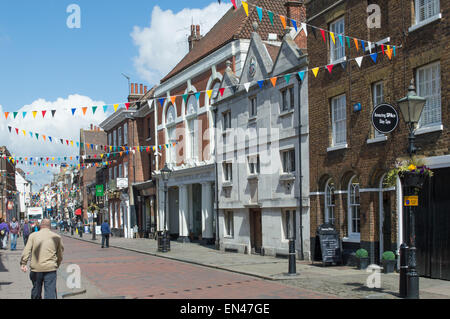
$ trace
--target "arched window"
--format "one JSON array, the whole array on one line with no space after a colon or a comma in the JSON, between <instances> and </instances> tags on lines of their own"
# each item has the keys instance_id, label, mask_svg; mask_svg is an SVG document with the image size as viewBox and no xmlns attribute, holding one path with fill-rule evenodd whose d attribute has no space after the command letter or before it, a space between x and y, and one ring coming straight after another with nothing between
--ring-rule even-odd
<instances>
[{"instance_id":1,"label":"arched window","mask_svg":"<svg viewBox=\"0 0 450 319\"><path fill-rule=\"evenodd\" d=\"M187 102L187 115L190 115L197 114L198 104L197 98L192 93L189 98Z\"/></svg>"},{"instance_id":2,"label":"arched window","mask_svg":"<svg viewBox=\"0 0 450 319\"><path fill-rule=\"evenodd\" d=\"M210 104L214 103L218 96L219 92L219 91L221 84L218 80L217 83L216 81L212 87L212 92Z\"/></svg>"},{"instance_id":3,"label":"arched window","mask_svg":"<svg viewBox=\"0 0 450 319\"><path fill-rule=\"evenodd\" d=\"M176 131L175 122L176 116L175 109L173 105L171 105L168 110L166 119L167 139L169 146L169 150L167 153L167 162L172 164L176 163L176 148L172 146L172 143L178 142L176 140Z\"/></svg>"},{"instance_id":4,"label":"arched window","mask_svg":"<svg viewBox=\"0 0 450 319\"><path fill-rule=\"evenodd\" d=\"M330 179L327 183L325 189L325 223L335 224L335 186L333 180Z\"/></svg>"},{"instance_id":5,"label":"arched window","mask_svg":"<svg viewBox=\"0 0 450 319\"><path fill-rule=\"evenodd\" d=\"M354 176L349 182L348 191L348 233L349 237L352 237L356 239L360 239L360 186L358 177Z\"/></svg>"}]
</instances>

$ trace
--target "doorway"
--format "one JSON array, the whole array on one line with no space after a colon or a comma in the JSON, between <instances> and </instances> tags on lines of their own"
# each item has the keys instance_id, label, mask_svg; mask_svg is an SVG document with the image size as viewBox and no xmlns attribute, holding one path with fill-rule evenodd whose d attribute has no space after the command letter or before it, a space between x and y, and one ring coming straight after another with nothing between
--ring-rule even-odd
<instances>
[{"instance_id":1,"label":"doorway","mask_svg":"<svg viewBox=\"0 0 450 319\"><path fill-rule=\"evenodd\" d=\"M196 240L200 239L202 235L202 189L201 184L193 184L192 187L192 203L193 203L192 207L193 211L192 210L193 216L193 223L192 227L193 239Z\"/></svg>"},{"instance_id":2,"label":"doorway","mask_svg":"<svg viewBox=\"0 0 450 319\"><path fill-rule=\"evenodd\" d=\"M392 220L391 191L385 188L386 184L385 182L386 174L381 180L380 184L379 201L379 258L380 264L382 259L382 254L386 251L393 251L392 242Z\"/></svg>"},{"instance_id":3,"label":"doorway","mask_svg":"<svg viewBox=\"0 0 450 319\"><path fill-rule=\"evenodd\" d=\"M252 253L255 254L261 254L262 252L262 221L261 210L259 209L250 209L249 213L250 215L250 237Z\"/></svg>"}]
</instances>

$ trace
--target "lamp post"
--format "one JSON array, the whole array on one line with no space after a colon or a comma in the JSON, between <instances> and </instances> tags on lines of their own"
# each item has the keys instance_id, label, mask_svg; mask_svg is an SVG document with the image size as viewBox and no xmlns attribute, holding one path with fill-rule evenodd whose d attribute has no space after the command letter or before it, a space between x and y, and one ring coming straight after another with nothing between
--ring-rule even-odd
<instances>
[{"instance_id":1,"label":"lamp post","mask_svg":"<svg viewBox=\"0 0 450 319\"><path fill-rule=\"evenodd\" d=\"M404 216L409 218L409 226L408 239L409 249L403 242L401 248L400 291L400 295L409 299L419 299L419 276L416 270L416 252L415 215L416 207L404 207L407 212ZM426 101L423 97L417 96L414 85L414 80L412 80L408 92L407 96L401 99L397 102L402 113L405 121L409 129L409 138L408 153L411 157L419 150L415 146L415 136L414 132L423 111ZM417 190L421 188L423 183L423 179L413 178L406 177L402 180L404 187L406 196L410 196L415 195ZM406 266L406 260L408 260L408 266ZM405 235L402 241L405 241Z\"/></svg>"},{"instance_id":2,"label":"lamp post","mask_svg":"<svg viewBox=\"0 0 450 319\"><path fill-rule=\"evenodd\" d=\"M164 167L161 171L162 178L164 182L164 228L162 241L159 248L161 252L168 252L170 249L170 244L169 240L167 236L167 196L168 188L167 184L170 176L172 172L173 171L168 168L167 163L166 163Z\"/></svg>"},{"instance_id":3,"label":"lamp post","mask_svg":"<svg viewBox=\"0 0 450 319\"><path fill-rule=\"evenodd\" d=\"M287 216L288 219L290 219L291 223L288 223L289 227L288 231L289 241L289 270L288 274L289 276L293 276L297 275L296 270L296 250L295 246L296 234L296 212L292 210L289 214L293 217Z\"/></svg>"}]
</instances>

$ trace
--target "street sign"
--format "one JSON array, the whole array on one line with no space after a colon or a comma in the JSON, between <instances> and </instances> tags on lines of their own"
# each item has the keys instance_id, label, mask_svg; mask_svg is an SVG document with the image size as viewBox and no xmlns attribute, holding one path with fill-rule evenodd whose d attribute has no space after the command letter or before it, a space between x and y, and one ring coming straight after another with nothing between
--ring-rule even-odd
<instances>
[{"instance_id":1,"label":"street sign","mask_svg":"<svg viewBox=\"0 0 450 319\"><path fill-rule=\"evenodd\" d=\"M117 178L116 181L116 187L119 189L123 189L128 187L128 179L126 178Z\"/></svg>"},{"instance_id":2,"label":"street sign","mask_svg":"<svg viewBox=\"0 0 450 319\"><path fill-rule=\"evenodd\" d=\"M405 196L404 201L405 202L404 206L409 207L415 207L419 206L419 201L418 196Z\"/></svg>"},{"instance_id":3,"label":"street sign","mask_svg":"<svg viewBox=\"0 0 450 319\"><path fill-rule=\"evenodd\" d=\"M372 123L375 129L379 132L383 134L387 134L393 132L397 127L399 122L399 118L398 113L393 106L389 104L384 103L375 107L372 116Z\"/></svg>"},{"instance_id":4,"label":"street sign","mask_svg":"<svg viewBox=\"0 0 450 319\"><path fill-rule=\"evenodd\" d=\"M102 185L96 185L96 195L97 197L101 197L104 196L104 186Z\"/></svg>"}]
</instances>

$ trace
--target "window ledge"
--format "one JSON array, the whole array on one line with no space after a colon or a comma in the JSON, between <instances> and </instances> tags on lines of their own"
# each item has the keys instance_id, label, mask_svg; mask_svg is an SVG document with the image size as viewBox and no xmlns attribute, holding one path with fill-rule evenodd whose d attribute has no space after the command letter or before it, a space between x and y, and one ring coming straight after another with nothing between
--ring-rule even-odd
<instances>
[{"instance_id":1,"label":"window ledge","mask_svg":"<svg viewBox=\"0 0 450 319\"><path fill-rule=\"evenodd\" d=\"M249 116L248 122L256 122L257 118L257 116L251 116L250 118Z\"/></svg>"},{"instance_id":2,"label":"window ledge","mask_svg":"<svg viewBox=\"0 0 450 319\"><path fill-rule=\"evenodd\" d=\"M425 26L435 21L442 19L442 13L440 13L436 15L418 23L412 26L408 29L408 32L412 32Z\"/></svg>"},{"instance_id":3,"label":"window ledge","mask_svg":"<svg viewBox=\"0 0 450 319\"><path fill-rule=\"evenodd\" d=\"M430 133L436 132L443 131L443 125L441 124L442 125L437 125L425 127L419 128L416 130L414 134L416 135L420 135Z\"/></svg>"},{"instance_id":4,"label":"window ledge","mask_svg":"<svg viewBox=\"0 0 450 319\"><path fill-rule=\"evenodd\" d=\"M225 188L231 188L233 185L233 183L231 182L223 182L222 187Z\"/></svg>"},{"instance_id":5,"label":"window ledge","mask_svg":"<svg viewBox=\"0 0 450 319\"><path fill-rule=\"evenodd\" d=\"M280 181L291 181L295 180L295 175L292 173L284 173L280 175Z\"/></svg>"},{"instance_id":6,"label":"window ledge","mask_svg":"<svg viewBox=\"0 0 450 319\"><path fill-rule=\"evenodd\" d=\"M367 140L367 144L371 144L387 141L388 137L385 135L383 136L381 136L370 139Z\"/></svg>"},{"instance_id":7,"label":"window ledge","mask_svg":"<svg viewBox=\"0 0 450 319\"><path fill-rule=\"evenodd\" d=\"M342 63L347 61L347 57L345 56L341 58L333 61L330 60L330 64L329 62L330 66L332 64L334 65Z\"/></svg>"},{"instance_id":8,"label":"window ledge","mask_svg":"<svg viewBox=\"0 0 450 319\"><path fill-rule=\"evenodd\" d=\"M293 114L294 113L294 109L289 109L291 110L283 111L279 114L280 119L282 117L286 117Z\"/></svg>"},{"instance_id":9,"label":"window ledge","mask_svg":"<svg viewBox=\"0 0 450 319\"><path fill-rule=\"evenodd\" d=\"M259 178L257 174L251 174L249 175L248 175L247 179L250 180L258 180Z\"/></svg>"},{"instance_id":10,"label":"window ledge","mask_svg":"<svg viewBox=\"0 0 450 319\"><path fill-rule=\"evenodd\" d=\"M344 145L339 145L331 147L330 146L327 150L327 152L331 152L339 150L348 149L348 144L342 144Z\"/></svg>"},{"instance_id":11,"label":"window ledge","mask_svg":"<svg viewBox=\"0 0 450 319\"><path fill-rule=\"evenodd\" d=\"M360 241L360 236L354 235L350 235L349 237L345 237L341 240L344 242L356 243L360 243L361 239Z\"/></svg>"}]
</instances>

